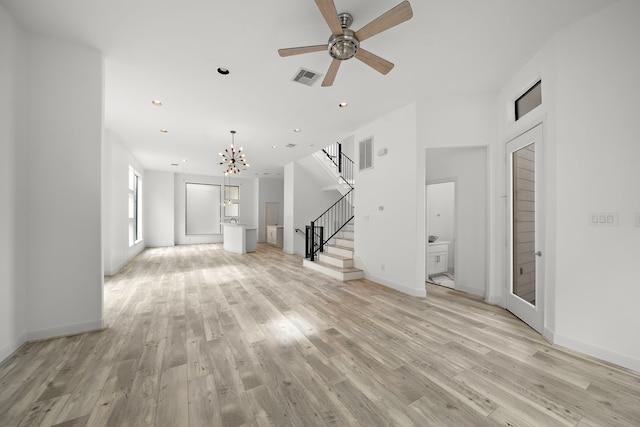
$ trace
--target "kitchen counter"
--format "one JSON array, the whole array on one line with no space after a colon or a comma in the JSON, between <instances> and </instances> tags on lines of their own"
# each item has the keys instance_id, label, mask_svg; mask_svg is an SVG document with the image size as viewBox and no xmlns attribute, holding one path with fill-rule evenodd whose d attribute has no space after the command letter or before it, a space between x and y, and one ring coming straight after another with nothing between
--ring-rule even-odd
<instances>
[{"instance_id":1,"label":"kitchen counter","mask_svg":"<svg viewBox=\"0 0 640 427\"><path fill-rule=\"evenodd\" d=\"M227 251L242 254L255 251L257 246L257 228L251 227L247 227L246 224L222 223L223 229L223 249Z\"/></svg>"}]
</instances>

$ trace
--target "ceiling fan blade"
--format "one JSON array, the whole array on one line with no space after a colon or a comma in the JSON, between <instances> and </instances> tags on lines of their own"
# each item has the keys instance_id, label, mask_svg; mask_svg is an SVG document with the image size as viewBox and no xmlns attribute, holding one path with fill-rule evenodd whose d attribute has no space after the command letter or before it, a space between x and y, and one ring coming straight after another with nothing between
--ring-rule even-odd
<instances>
[{"instance_id":1,"label":"ceiling fan blade","mask_svg":"<svg viewBox=\"0 0 640 427\"><path fill-rule=\"evenodd\" d=\"M410 19L413 15L413 13L409 1L406 0L396 6L366 25L356 32L356 37L360 42Z\"/></svg>"},{"instance_id":2,"label":"ceiling fan blade","mask_svg":"<svg viewBox=\"0 0 640 427\"><path fill-rule=\"evenodd\" d=\"M360 48L358 52L355 57L364 63L368 65L376 70L381 73L385 75L394 67L394 64L370 52Z\"/></svg>"},{"instance_id":3,"label":"ceiling fan blade","mask_svg":"<svg viewBox=\"0 0 640 427\"><path fill-rule=\"evenodd\" d=\"M327 50L327 43L322 45L307 46L301 47L287 48L279 49L278 52L281 57L285 57L295 55L302 54Z\"/></svg>"},{"instance_id":4,"label":"ceiling fan blade","mask_svg":"<svg viewBox=\"0 0 640 427\"><path fill-rule=\"evenodd\" d=\"M321 85L323 87L332 86L339 68L342 61L335 59L333 59L323 81Z\"/></svg>"},{"instance_id":5,"label":"ceiling fan blade","mask_svg":"<svg viewBox=\"0 0 640 427\"><path fill-rule=\"evenodd\" d=\"M330 29L333 35L339 35L343 34L343 30L340 22L338 18L338 14L333 0L314 0L317 6L322 14Z\"/></svg>"}]
</instances>

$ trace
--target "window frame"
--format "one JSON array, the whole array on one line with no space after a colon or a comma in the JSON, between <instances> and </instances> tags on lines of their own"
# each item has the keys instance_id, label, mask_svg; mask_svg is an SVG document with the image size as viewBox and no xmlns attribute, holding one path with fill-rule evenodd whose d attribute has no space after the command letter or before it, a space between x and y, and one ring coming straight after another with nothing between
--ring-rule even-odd
<instances>
[{"instance_id":1,"label":"window frame","mask_svg":"<svg viewBox=\"0 0 640 427\"><path fill-rule=\"evenodd\" d=\"M542 78L537 78L534 83L529 86L522 94L515 98L513 102L513 107L514 121L517 122L528 114L535 110L537 108L542 105ZM520 101L524 100L527 96L532 94L538 87L540 91L540 102L534 106L523 113L520 113L520 107L519 105Z\"/></svg>"},{"instance_id":2,"label":"window frame","mask_svg":"<svg viewBox=\"0 0 640 427\"><path fill-rule=\"evenodd\" d=\"M142 183L141 174L131 165L129 166L128 189L128 213L129 247L135 246L143 240L142 229Z\"/></svg>"}]
</instances>

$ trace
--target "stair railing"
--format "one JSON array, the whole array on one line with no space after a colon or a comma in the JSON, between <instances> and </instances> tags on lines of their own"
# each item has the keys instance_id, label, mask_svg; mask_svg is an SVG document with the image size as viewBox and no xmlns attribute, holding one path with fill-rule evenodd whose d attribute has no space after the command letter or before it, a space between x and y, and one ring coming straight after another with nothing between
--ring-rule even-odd
<instances>
[{"instance_id":1,"label":"stair railing","mask_svg":"<svg viewBox=\"0 0 640 427\"><path fill-rule=\"evenodd\" d=\"M354 218L354 162L346 155L342 151L342 146L339 142L323 148L322 152L330 159L341 179L350 187L347 193L307 226L305 228L305 256L314 262L317 252L323 252L326 244L348 223Z\"/></svg>"},{"instance_id":2,"label":"stair railing","mask_svg":"<svg viewBox=\"0 0 640 427\"><path fill-rule=\"evenodd\" d=\"M342 144L337 142L324 148L323 147L322 151L334 165L338 174L339 174L342 180L352 188L354 187L354 163L347 155L342 152Z\"/></svg>"},{"instance_id":3,"label":"stair railing","mask_svg":"<svg viewBox=\"0 0 640 427\"><path fill-rule=\"evenodd\" d=\"M353 204L354 196L354 190L352 187L346 194L310 224L306 229L306 257L313 261L315 260L316 252L324 252L324 246L348 223L354 218L354 208Z\"/></svg>"}]
</instances>

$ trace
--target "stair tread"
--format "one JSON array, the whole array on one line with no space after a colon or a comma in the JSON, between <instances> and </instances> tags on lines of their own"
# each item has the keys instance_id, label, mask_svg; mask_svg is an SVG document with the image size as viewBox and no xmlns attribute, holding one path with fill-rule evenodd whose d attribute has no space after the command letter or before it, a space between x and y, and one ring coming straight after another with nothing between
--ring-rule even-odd
<instances>
[{"instance_id":1,"label":"stair tread","mask_svg":"<svg viewBox=\"0 0 640 427\"><path fill-rule=\"evenodd\" d=\"M333 258L339 260L352 260L353 258L330 253L326 252L321 252L320 255L327 257Z\"/></svg>"},{"instance_id":2,"label":"stair tread","mask_svg":"<svg viewBox=\"0 0 640 427\"><path fill-rule=\"evenodd\" d=\"M354 248L352 247L345 246L333 244L334 245L328 245L326 246L331 247L345 250L352 251L353 253Z\"/></svg>"},{"instance_id":3,"label":"stair tread","mask_svg":"<svg viewBox=\"0 0 640 427\"><path fill-rule=\"evenodd\" d=\"M363 270L353 267L345 267L343 268L335 266L330 264L315 260L316 261L312 261L317 264L332 270L344 273L357 272L363 271Z\"/></svg>"}]
</instances>

